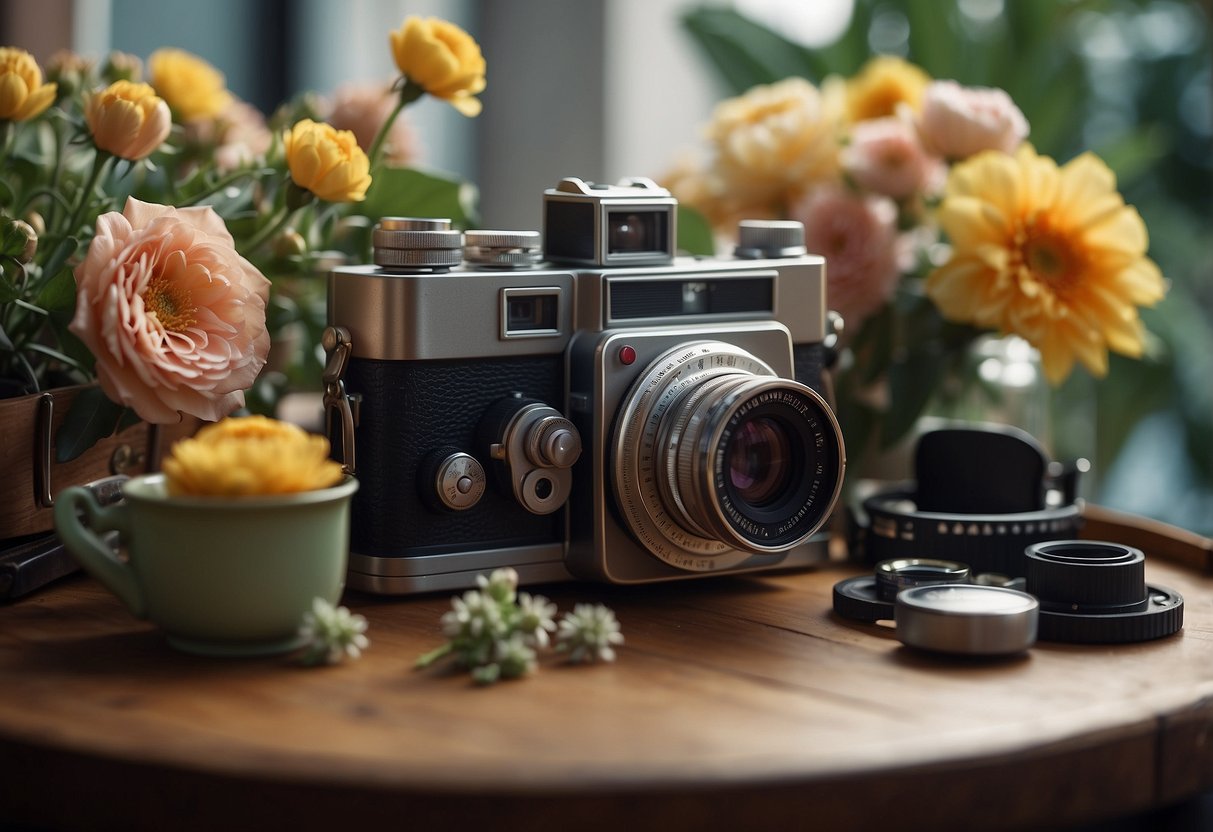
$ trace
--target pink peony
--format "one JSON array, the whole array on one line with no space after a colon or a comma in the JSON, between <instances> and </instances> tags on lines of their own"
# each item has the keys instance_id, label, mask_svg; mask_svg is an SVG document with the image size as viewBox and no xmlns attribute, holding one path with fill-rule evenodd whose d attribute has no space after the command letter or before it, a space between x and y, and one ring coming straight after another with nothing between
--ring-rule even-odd
<instances>
[{"instance_id":1,"label":"pink peony","mask_svg":"<svg viewBox=\"0 0 1213 832\"><path fill-rule=\"evenodd\" d=\"M791 207L790 217L805 223L807 249L826 259L827 297L830 308L839 313L850 331L884 304L892 295L900 272L896 205L888 198L876 196L860 196L833 185L812 191Z\"/></svg>"},{"instance_id":2,"label":"pink peony","mask_svg":"<svg viewBox=\"0 0 1213 832\"><path fill-rule=\"evenodd\" d=\"M918 127L923 143L929 151L949 159L964 159L989 148L1011 154L1028 135L1029 127L1024 115L1005 91L995 88L963 87L954 81L934 81L927 88Z\"/></svg>"},{"instance_id":3,"label":"pink peony","mask_svg":"<svg viewBox=\"0 0 1213 832\"><path fill-rule=\"evenodd\" d=\"M942 185L945 173L942 162L926 153L913 126L900 118L887 117L859 122L854 126L850 143L841 153L842 165L855 182L865 189L900 201Z\"/></svg>"},{"instance_id":4,"label":"pink peony","mask_svg":"<svg viewBox=\"0 0 1213 832\"><path fill-rule=\"evenodd\" d=\"M244 390L251 386L266 359L270 338L264 321L270 282L238 252L222 220L209 206L179 209L128 199L123 213L111 212L100 216L86 258L76 269L77 307L70 328L95 355L97 377L105 394L117 403L133 408L143 420L159 423L177 422L183 413L214 422L244 405Z\"/></svg>"}]
</instances>

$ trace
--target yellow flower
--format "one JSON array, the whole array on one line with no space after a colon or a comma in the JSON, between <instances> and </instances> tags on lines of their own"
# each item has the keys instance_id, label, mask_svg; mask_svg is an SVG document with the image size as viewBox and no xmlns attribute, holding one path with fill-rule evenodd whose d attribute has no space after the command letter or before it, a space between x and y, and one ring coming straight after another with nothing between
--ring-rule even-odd
<instances>
[{"instance_id":1,"label":"yellow flower","mask_svg":"<svg viewBox=\"0 0 1213 832\"><path fill-rule=\"evenodd\" d=\"M721 102L715 110L706 134L717 159L716 169L724 192L732 203L757 211L762 211L820 182L832 180L838 174L838 120L828 100L809 82L800 78L790 78L773 84L756 86L741 96Z\"/></svg>"},{"instance_id":2,"label":"yellow flower","mask_svg":"<svg viewBox=\"0 0 1213 832\"><path fill-rule=\"evenodd\" d=\"M1062 167L1024 143L1014 156L989 150L953 167L938 217L954 248L950 261L930 274L925 288L946 318L1021 335L1039 349L1046 377L1055 385L1068 375L1077 359L1098 377L1107 373L1107 349L1135 357L1142 355L1144 330L1136 307L1157 303L1166 291L1160 270L1145 254L1148 242L1145 226L1137 211L1123 202L1111 170L1093 154L1083 154Z\"/></svg>"},{"instance_id":3,"label":"yellow flower","mask_svg":"<svg viewBox=\"0 0 1213 832\"><path fill-rule=\"evenodd\" d=\"M447 101L466 117L480 114L482 104L475 96L486 88L486 63L476 41L458 26L436 18L423 19L411 16L405 19L400 29L390 33L391 48L397 67L406 78L429 94Z\"/></svg>"},{"instance_id":4,"label":"yellow flower","mask_svg":"<svg viewBox=\"0 0 1213 832\"><path fill-rule=\"evenodd\" d=\"M206 61L184 50L168 48L155 51L149 58L148 65L151 84L159 95L163 97L179 120L184 121L212 118L220 114L230 101L231 96L227 89L224 75Z\"/></svg>"},{"instance_id":5,"label":"yellow flower","mask_svg":"<svg viewBox=\"0 0 1213 832\"><path fill-rule=\"evenodd\" d=\"M925 89L931 80L930 76L918 67L898 57L882 55L873 58L866 63L857 75L848 82L846 91L848 117L853 122L895 115L900 104L907 104L914 113L920 110Z\"/></svg>"},{"instance_id":6,"label":"yellow flower","mask_svg":"<svg viewBox=\"0 0 1213 832\"><path fill-rule=\"evenodd\" d=\"M51 105L55 99L57 84L43 82L42 72L31 55L23 49L9 47L0 47L0 121L24 121L37 116Z\"/></svg>"},{"instance_id":7,"label":"yellow flower","mask_svg":"<svg viewBox=\"0 0 1213 832\"><path fill-rule=\"evenodd\" d=\"M305 119L296 123L283 137L287 161L291 176L296 185L311 192L320 199L331 202L353 202L363 200L371 181L368 158L351 131L339 131L328 124Z\"/></svg>"},{"instance_id":8,"label":"yellow flower","mask_svg":"<svg viewBox=\"0 0 1213 832\"><path fill-rule=\"evenodd\" d=\"M171 131L171 116L168 105L156 95L152 87L146 84L127 81L119 81L88 97L85 108L85 117L97 147L125 159L134 161L144 158L161 145Z\"/></svg>"},{"instance_id":9,"label":"yellow flower","mask_svg":"<svg viewBox=\"0 0 1213 832\"><path fill-rule=\"evenodd\" d=\"M227 419L204 427L194 437L176 443L163 465L168 492L173 495L243 496L292 493L326 488L339 482L343 476L340 464L328 459L329 443L325 438L307 433L294 425L260 416Z\"/></svg>"}]
</instances>

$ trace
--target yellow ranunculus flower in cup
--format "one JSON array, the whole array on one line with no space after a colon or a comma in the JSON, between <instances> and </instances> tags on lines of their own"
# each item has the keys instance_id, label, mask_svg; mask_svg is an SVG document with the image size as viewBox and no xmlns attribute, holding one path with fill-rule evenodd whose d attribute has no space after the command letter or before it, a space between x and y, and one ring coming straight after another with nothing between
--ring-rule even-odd
<instances>
[{"instance_id":1,"label":"yellow ranunculus flower in cup","mask_svg":"<svg viewBox=\"0 0 1213 832\"><path fill-rule=\"evenodd\" d=\"M33 118L49 107L55 99L57 85L53 83L43 83L43 74L31 54L22 49L10 47L0 47L0 121L23 121Z\"/></svg>"},{"instance_id":2,"label":"yellow ranunculus flower in cup","mask_svg":"<svg viewBox=\"0 0 1213 832\"><path fill-rule=\"evenodd\" d=\"M481 102L473 96L485 90L486 62L476 41L458 26L436 18L407 17L399 30L390 32L391 48L396 65L406 78L429 94L447 101L465 116L477 116L481 110Z\"/></svg>"},{"instance_id":3,"label":"yellow ranunculus flower in cup","mask_svg":"<svg viewBox=\"0 0 1213 832\"><path fill-rule=\"evenodd\" d=\"M260 416L230 418L204 427L192 438L177 442L163 465L169 495L245 496L293 493L327 488L341 481L343 475L341 465L329 459L329 442L323 437L310 434L295 425Z\"/></svg>"},{"instance_id":4,"label":"yellow ranunculus flower in cup","mask_svg":"<svg viewBox=\"0 0 1213 832\"><path fill-rule=\"evenodd\" d=\"M184 50L168 48L158 50L151 55L148 62L149 80L156 91L168 104L179 120L184 121L213 118L221 113L231 100L231 95L227 89L224 75L208 62Z\"/></svg>"},{"instance_id":5,"label":"yellow ranunculus flower in cup","mask_svg":"<svg viewBox=\"0 0 1213 832\"><path fill-rule=\"evenodd\" d=\"M291 177L295 184L327 202L354 202L363 200L372 180L369 174L370 161L351 131L340 131L327 124L305 119L296 123L283 137L286 156Z\"/></svg>"},{"instance_id":6,"label":"yellow ranunculus flower in cup","mask_svg":"<svg viewBox=\"0 0 1213 832\"><path fill-rule=\"evenodd\" d=\"M88 97L85 108L85 117L97 148L131 161L142 159L158 148L169 135L171 128L171 114L168 106L148 84L119 81Z\"/></svg>"}]
</instances>

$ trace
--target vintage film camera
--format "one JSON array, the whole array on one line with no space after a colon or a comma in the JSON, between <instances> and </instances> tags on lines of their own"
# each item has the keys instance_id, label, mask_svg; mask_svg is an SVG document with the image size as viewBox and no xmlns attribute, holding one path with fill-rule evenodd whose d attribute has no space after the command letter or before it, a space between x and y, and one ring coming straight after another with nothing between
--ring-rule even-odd
<instances>
[{"instance_id":1,"label":"vintage film camera","mask_svg":"<svg viewBox=\"0 0 1213 832\"><path fill-rule=\"evenodd\" d=\"M841 431L823 395L829 331L823 258L804 253L803 228L794 223L746 223L736 259L674 258L677 200L649 180L633 179L610 187L567 178L544 194L544 246L535 232L452 231L445 220L383 219L374 231L375 264L334 269L330 279L326 408L333 451L362 481L353 505L349 587L380 593L411 593L466 587L488 569L513 566L524 583L584 579L631 583L807 565L826 558L827 535L819 531L840 493L845 464Z\"/></svg>"}]
</instances>

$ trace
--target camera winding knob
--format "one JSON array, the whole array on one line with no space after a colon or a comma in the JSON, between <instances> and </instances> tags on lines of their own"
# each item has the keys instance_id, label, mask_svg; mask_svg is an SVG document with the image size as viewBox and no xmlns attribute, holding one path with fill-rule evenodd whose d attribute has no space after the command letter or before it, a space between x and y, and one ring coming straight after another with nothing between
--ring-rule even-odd
<instances>
[{"instance_id":1,"label":"camera winding knob","mask_svg":"<svg viewBox=\"0 0 1213 832\"><path fill-rule=\"evenodd\" d=\"M738 235L738 244L735 250L735 256L742 259L753 259L795 257L804 255L808 252L805 243L805 232L803 224L798 221L764 220L743 220L739 222Z\"/></svg>"}]
</instances>

